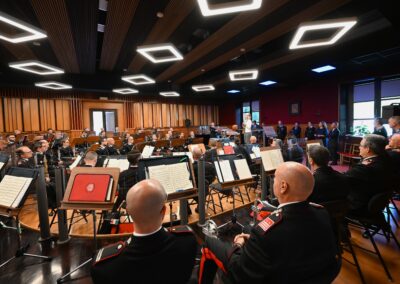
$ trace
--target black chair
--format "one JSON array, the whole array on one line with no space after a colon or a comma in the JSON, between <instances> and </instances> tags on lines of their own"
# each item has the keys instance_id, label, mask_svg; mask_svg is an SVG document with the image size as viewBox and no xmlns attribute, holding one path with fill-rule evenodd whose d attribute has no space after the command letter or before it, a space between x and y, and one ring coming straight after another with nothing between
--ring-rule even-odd
<instances>
[{"instance_id":1,"label":"black chair","mask_svg":"<svg viewBox=\"0 0 400 284\"><path fill-rule=\"evenodd\" d=\"M393 281L392 277L384 260L373 237L381 231L388 241L392 238L400 249L400 245L398 241L386 220L383 212L388 205L390 199L392 195L392 192L384 192L378 194L371 198L368 204L368 215L364 216L348 216L346 219L350 225L363 228L365 231L363 235L365 238L369 238L374 249L374 251L371 251L360 246L361 249L377 254L378 257L386 273L389 280Z\"/></svg>"},{"instance_id":2,"label":"black chair","mask_svg":"<svg viewBox=\"0 0 400 284\"><path fill-rule=\"evenodd\" d=\"M347 200L336 200L332 201L321 203L328 212L330 216L334 232L336 237L338 249L338 256L340 260L344 260L351 264L355 266L360 277L361 282L364 284L365 280L359 263L356 255L350 238L350 234L348 233L348 229L344 221L347 213L349 205ZM342 256L343 250L347 251L352 255L354 263Z\"/></svg>"}]
</instances>

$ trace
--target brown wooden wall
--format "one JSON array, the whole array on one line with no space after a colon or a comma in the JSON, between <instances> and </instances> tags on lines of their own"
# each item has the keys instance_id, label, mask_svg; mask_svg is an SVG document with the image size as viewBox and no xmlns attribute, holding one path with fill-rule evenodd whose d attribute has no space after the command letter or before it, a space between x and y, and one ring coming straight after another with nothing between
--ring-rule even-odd
<instances>
[{"instance_id":1,"label":"brown wooden wall","mask_svg":"<svg viewBox=\"0 0 400 284\"><path fill-rule=\"evenodd\" d=\"M121 130L128 128L167 127L183 127L185 119L191 119L191 126L208 125L212 122L218 124L219 116L217 105L204 105L188 103L144 102L123 100L107 101L87 99L74 95L67 97L61 95L57 95L53 99L50 94L44 95L37 91L33 91L30 96L18 91L8 91L0 90L0 132L11 132L17 128L25 132L34 131L46 131L49 127L58 130L80 130L86 127L90 127L90 109L113 109L117 110L118 125Z\"/></svg>"}]
</instances>

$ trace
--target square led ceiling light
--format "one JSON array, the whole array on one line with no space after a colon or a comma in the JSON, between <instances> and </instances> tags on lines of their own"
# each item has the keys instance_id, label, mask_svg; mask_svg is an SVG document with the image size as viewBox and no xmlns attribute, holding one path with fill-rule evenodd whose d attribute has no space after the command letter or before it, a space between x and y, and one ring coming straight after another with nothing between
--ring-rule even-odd
<instances>
[{"instance_id":1,"label":"square led ceiling light","mask_svg":"<svg viewBox=\"0 0 400 284\"><path fill-rule=\"evenodd\" d=\"M60 68L49 65L39 61L33 60L27 60L29 61L24 61L9 63L9 67L28 72L40 75L47 75L60 74L64 73L64 70L60 69Z\"/></svg>"},{"instance_id":2,"label":"square led ceiling light","mask_svg":"<svg viewBox=\"0 0 400 284\"><path fill-rule=\"evenodd\" d=\"M137 85L154 84L155 82L155 80L145 75L141 74L137 75L130 75L121 77L122 80L132 84Z\"/></svg>"},{"instance_id":3,"label":"square led ceiling light","mask_svg":"<svg viewBox=\"0 0 400 284\"><path fill-rule=\"evenodd\" d=\"M56 90L69 89L73 88L72 87L71 85L63 84L58 82L52 81L46 81L48 82L43 82L35 83L35 86L45 88Z\"/></svg>"},{"instance_id":4,"label":"square led ceiling light","mask_svg":"<svg viewBox=\"0 0 400 284\"><path fill-rule=\"evenodd\" d=\"M113 92L121 94L130 94L139 93L139 91L135 89L129 88L119 88L117 89L113 89Z\"/></svg>"},{"instance_id":5,"label":"square led ceiling light","mask_svg":"<svg viewBox=\"0 0 400 284\"><path fill-rule=\"evenodd\" d=\"M262 4L262 0L244 0L230 1L221 3L211 4L206 0L197 0L200 9L203 16L211 16L224 14L241 12L251 10L259 9Z\"/></svg>"},{"instance_id":6,"label":"square led ceiling light","mask_svg":"<svg viewBox=\"0 0 400 284\"><path fill-rule=\"evenodd\" d=\"M144 46L138 46L137 51L152 62L155 63L162 63L166 62L182 60L183 58L182 54L176 49L174 45L173 45L169 43L167 44L163 44Z\"/></svg>"},{"instance_id":7,"label":"square led ceiling light","mask_svg":"<svg viewBox=\"0 0 400 284\"><path fill-rule=\"evenodd\" d=\"M211 91L215 90L215 87L213 85L209 84L207 85L196 85L192 86L192 89L197 92Z\"/></svg>"},{"instance_id":8,"label":"square led ceiling light","mask_svg":"<svg viewBox=\"0 0 400 284\"><path fill-rule=\"evenodd\" d=\"M258 70L254 69L250 70L242 70L230 71L229 74L230 80L233 81L252 80L253 80L257 79L258 75Z\"/></svg>"},{"instance_id":9,"label":"square led ceiling light","mask_svg":"<svg viewBox=\"0 0 400 284\"><path fill-rule=\"evenodd\" d=\"M162 96L169 97L179 97L180 95L179 93L171 91L167 91L166 92L162 92L158 93Z\"/></svg>"}]
</instances>

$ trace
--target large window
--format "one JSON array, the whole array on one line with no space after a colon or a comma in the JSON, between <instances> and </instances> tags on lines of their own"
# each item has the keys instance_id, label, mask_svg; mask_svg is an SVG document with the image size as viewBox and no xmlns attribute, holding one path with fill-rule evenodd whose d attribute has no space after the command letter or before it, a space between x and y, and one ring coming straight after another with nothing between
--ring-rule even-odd
<instances>
[{"instance_id":1,"label":"large window","mask_svg":"<svg viewBox=\"0 0 400 284\"><path fill-rule=\"evenodd\" d=\"M355 85L354 88L354 101L353 112L354 116L353 125L353 130L356 135L359 134L372 133L374 129L374 105L375 107L374 98L374 83L367 83L369 84Z\"/></svg>"},{"instance_id":2,"label":"large window","mask_svg":"<svg viewBox=\"0 0 400 284\"><path fill-rule=\"evenodd\" d=\"M242 121L245 121L246 115L249 114L251 115L252 121L256 120L258 124L259 123L260 117L260 111L259 102L258 100L256 101L246 102L242 103Z\"/></svg>"},{"instance_id":3,"label":"large window","mask_svg":"<svg viewBox=\"0 0 400 284\"><path fill-rule=\"evenodd\" d=\"M394 103L400 103L400 80L398 77L397 79L387 80L382 81L381 90L381 107L382 107L381 112L381 114L384 106L388 106ZM384 125L388 133L388 135L392 135L392 129L388 126L390 125L386 124Z\"/></svg>"}]
</instances>

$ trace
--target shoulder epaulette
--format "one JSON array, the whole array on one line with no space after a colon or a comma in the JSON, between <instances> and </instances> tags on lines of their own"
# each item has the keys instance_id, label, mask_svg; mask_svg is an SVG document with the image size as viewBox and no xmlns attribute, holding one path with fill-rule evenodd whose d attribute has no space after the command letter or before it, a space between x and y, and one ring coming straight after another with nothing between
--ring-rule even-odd
<instances>
[{"instance_id":1,"label":"shoulder epaulette","mask_svg":"<svg viewBox=\"0 0 400 284\"><path fill-rule=\"evenodd\" d=\"M120 242L112 244L101 249L96 253L93 259L94 259L93 265L97 265L99 263L112 258L116 257L121 254L126 245L124 242L120 241Z\"/></svg>"},{"instance_id":2,"label":"shoulder epaulette","mask_svg":"<svg viewBox=\"0 0 400 284\"><path fill-rule=\"evenodd\" d=\"M180 225L182 226L175 226L171 228L169 228L169 232L173 234L193 234L193 230L189 226L185 225Z\"/></svg>"},{"instance_id":3,"label":"shoulder epaulette","mask_svg":"<svg viewBox=\"0 0 400 284\"><path fill-rule=\"evenodd\" d=\"M257 226L255 227L258 232L263 235L274 226L282 221L282 211L279 209L270 214L269 216L257 224Z\"/></svg>"},{"instance_id":4,"label":"shoulder epaulette","mask_svg":"<svg viewBox=\"0 0 400 284\"><path fill-rule=\"evenodd\" d=\"M324 208L324 206L323 205L311 202L309 202L309 205L313 206L311 207L320 208Z\"/></svg>"}]
</instances>

